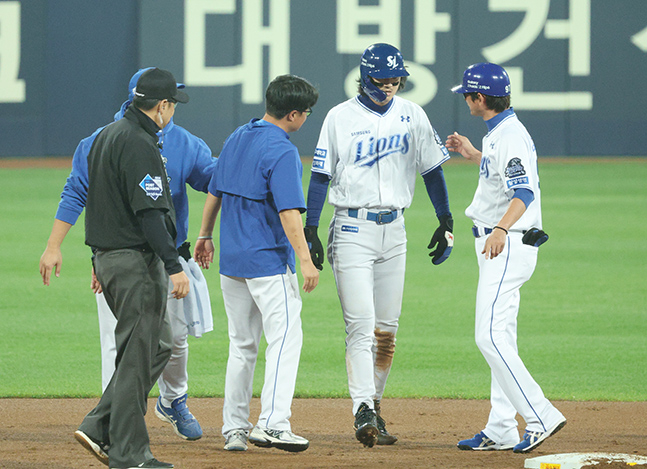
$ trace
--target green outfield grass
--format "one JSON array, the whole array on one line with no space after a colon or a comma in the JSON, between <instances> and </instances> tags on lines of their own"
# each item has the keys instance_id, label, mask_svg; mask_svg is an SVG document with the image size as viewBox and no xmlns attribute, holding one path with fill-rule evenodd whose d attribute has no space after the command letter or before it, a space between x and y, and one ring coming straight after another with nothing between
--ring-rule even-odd
<instances>
[{"instance_id":1,"label":"green outfield grass","mask_svg":"<svg viewBox=\"0 0 647 469\"><path fill-rule=\"evenodd\" d=\"M542 160L540 164L545 229L551 240L541 248L537 270L529 283L523 287L518 336L521 356L550 399L647 401L647 159L610 160ZM47 239L68 169L0 169L3 188L0 231L0 318L0 397L56 397L100 395L100 358L96 306L90 286L89 250L85 245L82 218L63 244L64 261L61 276L44 288L38 272L38 263ZM474 300L478 272L469 222L462 212L471 200L477 181L477 167L454 160L444 167L455 221L456 246L448 262L434 267L427 256L426 246L437 223L420 177L414 205L405 213L409 243L404 304L394 363L386 397L486 398L489 394L490 371L473 342ZM301 397L348 397L344 355L344 325L330 268L326 263L317 290L304 296L303 320L304 342L296 394ZM192 396L222 396L228 343L217 268L205 272L211 288L215 330L200 339L190 338L190 392ZM191 193L190 240L196 237L205 195ZM254 391L260 393L264 363L261 355L257 368ZM321 235L324 239L331 211L328 205L322 217ZM307 163L304 169L304 185L310 175Z\"/></svg>"}]
</instances>

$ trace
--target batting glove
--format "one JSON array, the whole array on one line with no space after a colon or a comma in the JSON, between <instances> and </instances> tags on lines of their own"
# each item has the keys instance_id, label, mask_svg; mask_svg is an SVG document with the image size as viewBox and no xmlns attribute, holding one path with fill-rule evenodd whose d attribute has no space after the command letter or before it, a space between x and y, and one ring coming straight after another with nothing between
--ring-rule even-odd
<instances>
[{"instance_id":1,"label":"batting glove","mask_svg":"<svg viewBox=\"0 0 647 469\"><path fill-rule=\"evenodd\" d=\"M453 243L454 239L453 232L453 219L451 215L444 215L439 218L440 224L433 235L428 246L428 249L436 248L428 254L432 258L432 262L434 265L438 265L445 261L449 256L453 248Z\"/></svg>"},{"instance_id":2,"label":"batting glove","mask_svg":"<svg viewBox=\"0 0 647 469\"><path fill-rule=\"evenodd\" d=\"M317 233L317 226L305 226L304 231L305 236L311 256L312 262L319 271L323 270L324 254L323 248Z\"/></svg>"},{"instance_id":3,"label":"batting glove","mask_svg":"<svg viewBox=\"0 0 647 469\"><path fill-rule=\"evenodd\" d=\"M523 232L522 243L533 246L538 247L545 243L549 238L548 234L543 231L536 228L531 228L531 229Z\"/></svg>"}]
</instances>

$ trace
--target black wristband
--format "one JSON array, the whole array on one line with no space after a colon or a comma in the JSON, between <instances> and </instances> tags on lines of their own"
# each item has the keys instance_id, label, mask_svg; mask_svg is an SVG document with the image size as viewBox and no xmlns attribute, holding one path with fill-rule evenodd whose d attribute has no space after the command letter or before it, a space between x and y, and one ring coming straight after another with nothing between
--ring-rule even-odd
<instances>
[{"instance_id":1,"label":"black wristband","mask_svg":"<svg viewBox=\"0 0 647 469\"><path fill-rule=\"evenodd\" d=\"M497 229L497 228L504 231L506 234L507 235L509 231L504 228L500 226L494 226L493 229Z\"/></svg>"}]
</instances>

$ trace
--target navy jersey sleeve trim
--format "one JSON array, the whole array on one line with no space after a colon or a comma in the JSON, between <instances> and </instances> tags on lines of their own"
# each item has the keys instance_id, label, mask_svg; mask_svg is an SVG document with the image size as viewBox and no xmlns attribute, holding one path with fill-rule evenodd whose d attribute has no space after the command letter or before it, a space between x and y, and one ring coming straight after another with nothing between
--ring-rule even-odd
<instances>
[{"instance_id":1,"label":"navy jersey sleeve trim","mask_svg":"<svg viewBox=\"0 0 647 469\"><path fill-rule=\"evenodd\" d=\"M434 207L438 218L445 215L451 215L449 204L447 188L442 167L438 166L431 171L425 173L423 176L427 192Z\"/></svg>"},{"instance_id":2,"label":"navy jersey sleeve trim","mask_svg":"<svg viewBox=\"0 0 647 469\"><path fill-rule=\"evenodd\" d=\"M517 198L521 200L527 208L531 204L535 197L533 192L529 189L525 188L519 188L514 190L514 194L512 198Z\"/></svg>"},{"instance_id":3,"label":"navy jersey sleeve trim","mask_svg":"<svg viewBox=\"0 0 647 469\"><path fill-rule=\"evenodd\" d=\"M307 207L306 226L318 226L321 214L326 197L328 188L330 183L330 177L324 173L314 172L311 173L311 178L308 191L307 202Z\"/></svg>"}]
</instances>

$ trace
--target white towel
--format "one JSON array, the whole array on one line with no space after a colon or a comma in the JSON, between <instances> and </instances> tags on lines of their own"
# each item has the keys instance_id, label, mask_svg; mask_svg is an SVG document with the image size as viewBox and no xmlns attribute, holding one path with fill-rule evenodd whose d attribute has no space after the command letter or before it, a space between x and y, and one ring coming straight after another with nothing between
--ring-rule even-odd
<instances>
[{"instance_id":1,"label":"white towel","mask_svg":"<svg viewBox=\"0 0 647 469\"><path fill-rule=\"evenodd\" d=\"M213 330L213 319L209 293L207 283L202 271L195 261L190 258L188 262L180 256L179 260L184 270L190 281L190 293L182 300L183 304L184 314L189 333L198 339L205 333Z\"/></svg>"}]
</instances>

